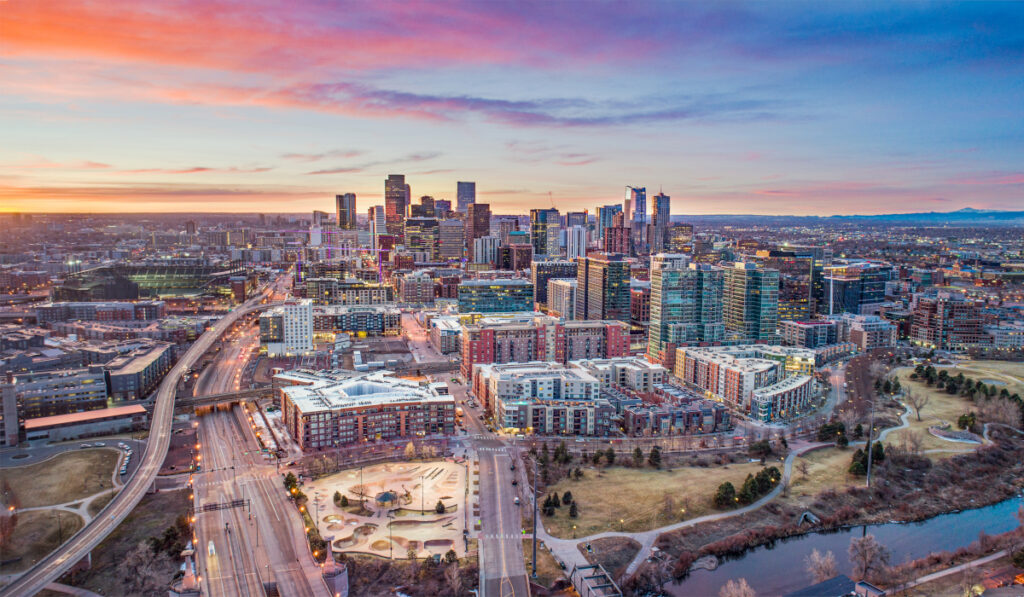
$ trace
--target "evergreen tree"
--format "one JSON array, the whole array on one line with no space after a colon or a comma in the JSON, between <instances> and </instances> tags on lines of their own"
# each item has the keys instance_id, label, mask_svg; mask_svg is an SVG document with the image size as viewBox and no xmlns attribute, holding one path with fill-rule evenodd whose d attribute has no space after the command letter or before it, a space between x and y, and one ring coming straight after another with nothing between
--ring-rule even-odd
<instances>
[{"instance_id":1,"label":"evergreen tree","mask_svg":"<svg viewBox=\"0 0 1024 597\"><path fill-rule=\"evenodd\" d=\"M569 510L569 516L572 518L577 518L578 516L578 507L576 502L572 502L572 503Z\"/></svg>"},{"instance_id":2,"label":"evergreen tree","mask_svg":"<svg viewBox=\"0 0 1024 597\"><path fill-rule=\"evenodd\" d=\"M651 448L648 460L651 466L655 468L660 468L661 462L661 453L658 445Z\"/></svg>"}]
</instances>

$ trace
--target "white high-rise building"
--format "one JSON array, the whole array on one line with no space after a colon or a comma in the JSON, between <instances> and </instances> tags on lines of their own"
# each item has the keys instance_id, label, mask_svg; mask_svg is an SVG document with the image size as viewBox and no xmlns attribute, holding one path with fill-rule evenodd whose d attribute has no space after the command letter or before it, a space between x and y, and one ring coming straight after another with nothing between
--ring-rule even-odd
<instances>
[{"instance_id":1,"label":"white high-rise building","mask_svg":"<svg viewBox=\"0 0 1024 597\"><path fill-rule=\"evenodd\" d=\"M581 226L573 226L567 230L566 245L566 258L570 260L586 256L587 240L587 231L585 227Z\"/></svg>"},{"instance_id":2,"label":"white high-rise building","mask_svg":"<svg viewBox=\"0 0 1024 597\"><path fill-rule=\"evenodd\" d=\"M314 349L313 340L312 299L297 299L288 301L263 313L260 317L260 336L261 346L265 347L268 357L311 354Z\"/></svg>"},{"instance_id":3,"label":"white high-rise building","mask_svg":"<svg viewBox=\"0 0 1024 597\"><path fill-rule=\"evenodd\" d=\"M561 227L556 223L549 223L546 232L546 253L549 258L558 258L561 254L561 246L560 242L561 234Z\"/></svg>"},{"instance_id":4,"label":"white high-rise building","mask_svg":"<svg viewBox=\"0 0 1024 597\"><path fill-rule=\"evenodd\" d=\"M485 236L474 239L473 244L473 262L479 264L494 264L497 260L498 248L500 244L500 239L496 236Z\"/></svg>"},{"instance_id":5,"label":"white high-rise building","mask_svg":"<svg viewBox=\"0 0 1024 597\"><path fill-rule=\"evenodd\" d=\"M378 237L383 234L387 234L386 225L386 209L382 206L372 206L369 211L369 230L373 249L379 249L378 242Z\"/></svg>"}]
</instances>

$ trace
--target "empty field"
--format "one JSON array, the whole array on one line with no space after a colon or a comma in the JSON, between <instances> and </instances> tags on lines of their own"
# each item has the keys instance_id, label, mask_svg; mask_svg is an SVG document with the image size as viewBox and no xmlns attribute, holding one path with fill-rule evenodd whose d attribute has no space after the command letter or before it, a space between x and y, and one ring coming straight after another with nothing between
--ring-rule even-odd
<instances>
[{"instance_id":1,"label":"empty field","mask_svg":"<svg viewBox=\"0 0 1024 597\"><path fill-rule=\"evenodd\" d=\"M830 447L820 449L804 454L795 460L791 477L789 496L781 499L784 501L801 502L803 498L814 498L817 494L826 489L833 489L839 491L849 486L864 482L848 474L848 469L855 450ZM807 476L800 472L800 461L807 462Z\"/></svg>"},{"instance_id":2,"label":"empty field","mask_svg":"<svg viewBox=\"0 0 1024 597\"><path fill-rule=\"evenodd\" d=\"M16 526L11 540L3 549L3 560L11 562L1 567L0 572L6 574L27 569L34 563L51 552L83 526L82 520L79 516L66 512L59 512L55 510L19 512Z\"/></svg>"},{"instance_id":3,"label":"empty field","mask_svg":"<svg viewBox=\"0 0 1024 597\"><path fill-rule=\"evenodd\" d=\"M118 451L110 448L99 448L64 453L32 465L0 469L0 479L13 490L19 508L46 506L76 501L111 488L111 477L118 461Z\"/></svg>"},{"instance_id":4,"label":"empty field","mask_svg":"<svg viewBox=\"0 0 1024 597\"><path fill-rule=\"evenodd\" d=\"M575 531L577 538L609 530L643 531L713 512L712 498L720 483L728 481L738 488L749 474L755 474L763 467L758 463L744 463L717 467L684 467L673 469L632 468L618 467L585 469L584 477L578 481L564 478L549 489L548 493L558 493L560 497L569 490L578 507L578 517L574 519L569 517L569 506L563 504L552 517L542 516L543 524L551 535L570 539ZM781 471L781 463L775 461L767 464L779 466Z\"/></svg>"}]
</instances>

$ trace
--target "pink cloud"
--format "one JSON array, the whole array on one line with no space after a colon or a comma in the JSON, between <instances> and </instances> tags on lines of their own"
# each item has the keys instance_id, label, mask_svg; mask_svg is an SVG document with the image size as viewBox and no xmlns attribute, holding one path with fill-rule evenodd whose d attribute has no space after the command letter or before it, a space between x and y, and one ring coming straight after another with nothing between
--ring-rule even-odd
<instances>
[{"instance_id":1,"label":"pink cloud","mask_svg":"<svg viewBox=\"0 0 1024 597\"><path fill-rule=\"evenodd\" d=\"M1016 172L1004 172L995 171L989 172L970 174L948 180L946 183L956 185L1020 185L1024 184L1024 173Z\"/></svg>"}]
</instances>

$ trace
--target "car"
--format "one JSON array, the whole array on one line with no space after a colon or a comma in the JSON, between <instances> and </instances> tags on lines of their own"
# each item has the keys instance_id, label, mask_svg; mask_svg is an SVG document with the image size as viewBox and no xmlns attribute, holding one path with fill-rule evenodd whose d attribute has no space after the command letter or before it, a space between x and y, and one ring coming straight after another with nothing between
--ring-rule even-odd
<instances>
[{"instance_id":1,"label":"car","mask_svg":"<svg viewBox=\"0 0 1024 597\"><path fill-rule=\"evenodd\" d=\"M512 480L512 485L515 486L519 485L518 484L517 478Z\"/></svg>"},{"instance_id":2,"label":"car","mask_svg":"<svg viewBox=\"0 0 1024 597\"><path fill-rule=\"evenodd\" d=\"M102 442L98 442L94 444L94 445L98 447L104 447L105 445L106 444Z\"/></svg>"},{"instance_id":3,"label":"car","mask_svg":"<svg viewBox=\"0 0 1024 597\"><path fill-rule=\"evenodd\" d=\"M511 472L516 470L516 467L515 463L512 463L510 467Z\"/></svg>"},{"instance_id":4,"label":"car","mask_svg":"<svg viewBox=\"0 0 1024 597\"><path fill-rule=\"evenodd\" d=\"M88 448L92 447L91 444L83 443L84 444L80 444L79 448L82 449Z\"/></svg>"},{"instance_id":5,"label":"car","mask_svg":"<svg viewBox=\"0 0 1024 597\"><path fill-rule=\"evenodd\" d=\"M514 500L514 504L518 506L520 505L520 499L519 497L515 497Z\"/></svg>"}]
</instances>

